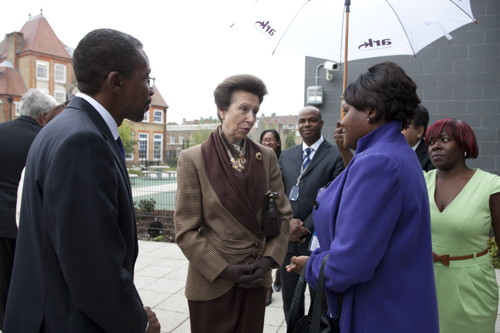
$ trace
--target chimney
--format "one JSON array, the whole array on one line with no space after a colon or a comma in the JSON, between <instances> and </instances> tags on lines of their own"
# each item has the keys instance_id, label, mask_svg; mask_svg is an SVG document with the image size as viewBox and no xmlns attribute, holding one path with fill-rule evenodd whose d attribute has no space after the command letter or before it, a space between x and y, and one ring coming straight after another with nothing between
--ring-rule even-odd
<instances>
[{"instance_id":1,"label":"chimney","mask_svg":"<svg viewBox=\"0 0 500 333\"><path fill-rule=\"evenodd\" d=\"M13 33L6 34L5 40L6 48L6 58L13 64L16 69L17 66L17 59L16 55L18 50L22 45L24 40L23 33L17 32L11 32Z\"/></svg>"}]
</instances>

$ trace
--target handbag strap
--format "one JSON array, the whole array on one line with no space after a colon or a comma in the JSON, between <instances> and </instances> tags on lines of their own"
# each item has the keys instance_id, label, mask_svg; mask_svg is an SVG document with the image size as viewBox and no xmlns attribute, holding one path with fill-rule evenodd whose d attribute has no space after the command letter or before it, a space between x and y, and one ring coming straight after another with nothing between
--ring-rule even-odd
<instances>
[{"instance_id":1,"label":"handbag strap","mask_svg":"<svg viewBox=\"0 0 500 333\"><path fill-rule=\"evenodd\" d=\"M313 333L321 333L321 321L322 311L324 304L324 268L326 264L329 254L327 254L323 259L318 280L317 287L314 300L314 305L312 313L311 327L310 332ZM330 328L329 332L333 333L340 332L340 318L343 302L344 293L340 293L338 296L336 312L330 320Z\"/></svg>"},{"instance_id":2,"label":"handbag strap","mask_svg":"<svg viewBox=\"0 0 500 333\"><path fill-rule=\"evenodd\" d=\"M305 281L305 276L307 261L306 261L300 275L296 285L287 317L287 322L289 327L294 327L294 322L304 316L304 313L299 313L299 309L301 304L302 299L304 298L304 294L307 283Z\"/></svg>"},{"instance_id":3,"label":"handbag strap","mask_svg":"<svg viewBox=\"0 0 500 333\"><path fill-rule=\"evenodd\" d=\"M312 307L313 308L312 313L310 332L313 333L320 333L321 315L323 311L324 285L324 268L326 264L329 254L327 254L323 258L319 276L316 286ZM305 271L305 268L302 270Z\"/></svg>"},{"instance_id":4,"label":"handbag strap","mask_svg":"<svg viewBox=\"0 0 500 333\"><path fill-rule=\"evenodd\" d=\"M324 301L324 270L329 254L327 254L322 260L319 277L317 282L313 300L309 308L309 314L311 317L310 333L321 333L321 327L323 308L325 304ZM304 296L305 289L307 284L305 280L305 276L307 264L307 260L299 277L293 296L287 318L287 322L290 329L295 324L294 320L300 319L305 314L303 313L298 314L301 300ZM343 293L338 296L337 310L332 321L331 319L330 324L334 324L338 327L330 327L330 332L339 332L338 323L339 322L343 299Z\"/></svg>"}]
</instances>

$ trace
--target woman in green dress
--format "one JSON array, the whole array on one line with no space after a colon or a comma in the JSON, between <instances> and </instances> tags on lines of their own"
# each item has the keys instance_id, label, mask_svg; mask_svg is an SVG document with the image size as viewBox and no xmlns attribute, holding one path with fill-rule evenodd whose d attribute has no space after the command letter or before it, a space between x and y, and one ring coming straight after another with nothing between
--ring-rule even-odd
<instances>
[{"instance_id":1,"label":"woman in green dress","mask_svg":"<svg viewBox=\"0 0 500 333\"><path fill-rule=\"evenodd\" d=\"M478 169L469 168L466 164L466 159L478 157L478 148L476 138L471 127L461 120L448 118L436 121L427 131L425 139L429 146L429 157L437 169L426 173L426 179L430 204L435 279L438 301L440 333L494 333L498 304L498 288L494 268L488 253L487 240L492 226L498 244L500 240L500 177Z\"/></svg>"}]
</instances>

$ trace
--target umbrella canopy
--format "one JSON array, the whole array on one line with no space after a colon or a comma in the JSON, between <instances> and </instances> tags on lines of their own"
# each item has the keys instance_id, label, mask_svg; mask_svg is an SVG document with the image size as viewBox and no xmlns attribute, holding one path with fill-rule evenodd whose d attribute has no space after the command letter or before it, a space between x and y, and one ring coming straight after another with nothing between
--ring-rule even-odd
<instances>
[{"instance_id":1,"label":"umbrella canopy","mask_svg":"<svg viewBox=\"0 0 500 333\"><path fill-rule=\"evenodd\" d=\"M231 28L244 35L245 42L254 42L265 50L271 53L283 51L292 52L342 63L351 60L397 55L415 55L424 47L443 36L451 37L450 32L468 23L474 22L469 0L352 0L350 7L349 26L346 26L345 11L345 0L257 0L254 4ZM345 55L345 43L348 39L348 59Z\"/></svg>"}]
</instances>

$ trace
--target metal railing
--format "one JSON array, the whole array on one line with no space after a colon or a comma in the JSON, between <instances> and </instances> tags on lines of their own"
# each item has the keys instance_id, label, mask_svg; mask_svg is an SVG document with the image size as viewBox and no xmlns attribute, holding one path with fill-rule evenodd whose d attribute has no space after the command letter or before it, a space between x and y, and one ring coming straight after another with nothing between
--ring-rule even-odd
<instances>
[{"instance_id":1,"label":"metal railing","mask_svg":"<svg viewBox=\"0 0 500 333\"><path fill-rule=\"evenodd\" d=\"M138 238L142 240L153 240L171 242L175 241L174 221L175 201L177 186L176 175L175 171L152 170L144 172L142 176L134 175L129 175L132 188L132 192L136 215Z\"/></svg>"}]
</instances>

